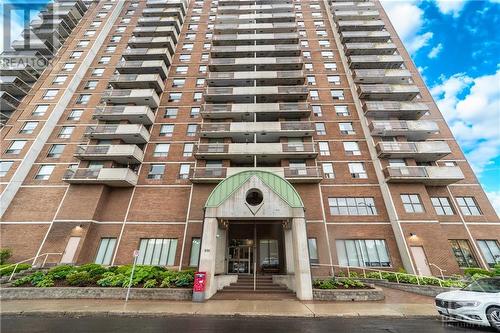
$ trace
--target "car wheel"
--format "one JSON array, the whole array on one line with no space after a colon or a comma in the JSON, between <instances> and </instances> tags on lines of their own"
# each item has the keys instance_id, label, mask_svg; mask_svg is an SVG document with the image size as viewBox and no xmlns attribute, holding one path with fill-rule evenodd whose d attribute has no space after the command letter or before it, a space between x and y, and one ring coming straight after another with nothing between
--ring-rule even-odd
<instances>
[{"instance_id":1,"label":"car wheel","mask_svg":"<svg viewBox=\"0 0 500 333\"><path fill-rule=\"evenodd\" d=\"M486 312L486 316L491 326L500 332L500 307L495 306L489 307Z\"/></svg>"}]
</instances>

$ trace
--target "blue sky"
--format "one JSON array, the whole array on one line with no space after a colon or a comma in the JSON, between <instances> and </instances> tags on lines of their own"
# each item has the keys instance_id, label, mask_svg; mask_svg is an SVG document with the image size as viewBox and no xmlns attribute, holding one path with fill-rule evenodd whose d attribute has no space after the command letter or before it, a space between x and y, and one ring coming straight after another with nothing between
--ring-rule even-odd
<instances>
[{"instance_id":1,"label":"blue sky","mask_svg":"<svg viewBox=\"0 0 500 333\"><path fill-rule=\"evenodd\" d=\"M500 40L495 33L500 25L500 0L381 0L399 34L423 76L443 114L496 209L500 214L500 46ZM11 27L12 35L17 35L22 29L22 12L16 12ZM33 4L33 9L47 0L10 0L14 5ZM3 19L0 17L0 23L3 27ZM0 6L0 16L4 13ZM0 50L4 42L0 41Z\"/></svg>"}]
</instances>

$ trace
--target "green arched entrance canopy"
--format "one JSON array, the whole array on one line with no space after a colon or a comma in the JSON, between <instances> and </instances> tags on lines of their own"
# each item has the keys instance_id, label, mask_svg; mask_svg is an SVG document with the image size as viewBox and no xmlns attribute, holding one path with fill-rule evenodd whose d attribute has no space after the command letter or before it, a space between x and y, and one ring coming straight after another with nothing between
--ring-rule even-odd
<instances>
[{"instance_id":1,"label":"green arched entrance canopy","mask_svg":"<svg viewBox=\"0 0 500 333\"><path fill-rule=\"evenodd\" d=\"M225 179L217 185L211 193L206 202L205 207L210 208L214 208L219 206L253 176L256 176L272 190L276 194L284 200L291 208L303 208L304 206L302 201L298 193L292 185L288 181L277 175L271 172L258 170L250 170L237 173Z\"/></svg>"}]
</instances>

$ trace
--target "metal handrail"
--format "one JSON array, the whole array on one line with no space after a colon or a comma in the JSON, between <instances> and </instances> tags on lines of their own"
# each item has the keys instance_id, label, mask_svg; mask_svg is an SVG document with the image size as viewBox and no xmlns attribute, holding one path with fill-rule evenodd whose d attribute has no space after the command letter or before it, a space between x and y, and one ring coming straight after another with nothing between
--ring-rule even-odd
<instances>
[{"instance_id":1,"label":"metal handrail","mask_svg":"<svg viewBox=\"0 0 500 333\"><path fill-rule=\"evenodd\" d=\"M332 265L326 264L310 264L314 267L317 266L321 267L321 266L347 269L348 277L350 277L350 270L354 269L358 270L362 270L364 279L366 276L366 271L371 271L378 272L381 280L383 280L382 273L386 273L395 274L397 284L400 284L398 275L406 275L413 276L417 279L417 284L420 285L420 279L427 278L434 279L438 281L440 287L442 287L442 283L444 279L441 279L437 277L431 276L425 276L407 273L396 272L370 268L355 266Z\"/></svg>"},{"instance_id":2,"label":"metal handrail","mask_svg":"<svg viewBox=\"0 0 500 333\"><path fill-rule=\"evenodd\" d=\"M45 256L45 260L44 258L42 265L39 267L44 267L47 259L49 255L61 255L64 253L44 253L33 257L29 258L10 265L2 268L0 268L0 271L4 269L6 269L10 267L15 266L15 267L8 280L9 282L12 279L17 269L18 265L32 260L32 265L33 267L36 261L39 257Z\"/></svg>"},{"instance_id":3,"label":"metal handrail","mask_svg":"<svg viewBox=\"0 0 500 333\"><path fill-rule=\"evenodd\" d=\"M443 272L447 271L443 269L442 269L438 266L437 265L432 263L428 263L428 264L433 266L437 268L440 272L441 277L444 281L444 276Z\"/></svg>"}]
</instances>

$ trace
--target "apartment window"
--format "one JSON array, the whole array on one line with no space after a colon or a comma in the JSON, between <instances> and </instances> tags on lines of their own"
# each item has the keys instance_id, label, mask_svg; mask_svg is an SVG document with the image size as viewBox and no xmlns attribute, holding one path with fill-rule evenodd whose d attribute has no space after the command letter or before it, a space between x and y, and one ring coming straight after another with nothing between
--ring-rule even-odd
<instances>
[{"instance_id":1,"label":"apartment window","mask_svg":"<svg viewBox=\"0 0 500 333\"><path fill-rule=\"evenodd\" d=\"M174 93L170 93L169 96L168 102L176 102L176 103L180 101L182 97L182 93L176 92L172 92Z\"/></svg>"},{"instance_id":2,"label":"apartment window","mask_svg":"<svg viewBox=\"0 0 500 333\"><path fill-rule=\"evenodd\" d=\"M319 152L321 156L328 156L330 155L330 151L328 142L324 141L320 141L319 143L318 141Z\"/></svg>"},{"instance_id":3,"label":"apartment window","mask_svg":"<svg viewBox=\"0 0 500 333\"><path fill-rule=\"evenodd\" d=\"M305 63L304 65L306 70L308 71L312 71L313 69L313 64L311 63Z\"/></svg>"},{"instance_id":4,"label":"apartment window","mask_svg":"<svg viewBox=\"0 0 500 333\"><path fill-rule=\"evenodd\" d=\"M149 179L153 179L157 180L162 178L165 171L165 165L163 164L151 164L149 170L147 177Z\"/></svg>"},{"instance_id":5,"label":"apartment window","mask_svg":"<svg viewBox=\"0 0 500 333\"><path fill-rule=\"evenodd\" d=\"M347 106L345 105L335 105L334 108L337 116L349 116L350 114Z\"/></svg>"},{"instance_id":6,"label":"apartment window","mask_svg":"<svg viewBox=\"0 0 500 333\"><path fill-rule=\"evenodd\" d=\"M333 52L331 51L321 51L321 56L324 58L332 59L334 56Z\"/></svg>"},{"instance_id":7,"label":"apartment window","mask_svg":"<svg viewBox=\"0 0 500 333\"><path fill-rule=\"evenodd\" d=\"M311 99L312 100L319 100L319 95L318 90L311 90L309 91Z\"/></svg>"},{"instance_id":8,"label":"apartment window","mask_svg":"<svg viewBox=\"0 0 500 333\"><path fill-rule=\"evenodd\" d=\"M14 162L12 161L0 161L0 177L5 177L12 166Z\"/></svg>"},{"instance_id":9,"label":"apartment window","mask_svg":"<svg viewBox=\"0 0 500 333\"><path fill-rule=\"evenodd\" d=\"M68 76L66 75L57 75L52 82L53 85L62 85L66 80Z\"/></svg>"},{"instance_id":10,"label":"apartment window","mask_svg":"<svg viewBox=\"0 0 500 333\"><path fill-rule=\"evenodd\" d=\"M122 24L126 24L130 23L131 19L129 18L123 18L120 23Z\"/></svg>"},{"instance_id":11,"label":"apartment window","mask_svg":"<svg viewBox=\"0 0 500 333\"><path fill-rule=\"evenodd\" d=\"M73 132L75 127L73 126L63 126L60 131L58 137L59 138L67 139L70 138Z\"/></svg>"},{"instance_id":12,"label":"apartment window","mask_svg":"<svg viewBox=\"0 0 500 333\"><path fill-rule=\"evenodd\" d=\"M390 267L390 260L385 240L336 240L336 246L339 262L340 265L344 266L367 267Z\"/></svg>"},{"instance_id":13,"label":"apartment window","mask_svg":"<svg viewBox=\"0 0 500 333\"><path fill-rule=\"evenodd\" d=\"M347 155L361 155L361 154L358 143L356 142L343 142L343 144L346 156Z\"/></svg>"},{"instance_id":14,"label":"apartment window","mask_svg":"<svg viewBox=\"0 0 500 333\"><path fill-rule=\"evenodd\" d=\"M322 109L320 105L313 105L312 108L313 114L318 117L322 117L323 113L322 115Z\"/></svg>"},{"instance_id":15,"label":"apartment window","mask_svg":"<svg viewBox=\"0 0 500 333\"><path fill-rule=\"evenodd\" d=\"M72 52L69 58L72 59L78 59L83 55L83 51L75 51L73 52Z\"/></svg>"},{"instance_id":16,"label":"apartment window","mask_svg":"<svg viewBox=\"0 0 500 333\"><path fill-rule=\"evenodd\" d=\"M32 134L35 128L37 127L38 123L39 122L25 122L23 126L19 132L21 134Z\"/></svg>"},{"instance_id":17,"label":"apartment window","mask_svg":"<svg viewBox=\"0 0 500 333\"><path fill-rule=\"evenodd\" d=\"M78 98L76 102L76 104L88 104L89 100L90 102L91 95L89 94L81 94Z\"/></svg>"},{"instance_id":18,"label":"apartment window","mask_svg":"<svg viewBox=\"0 0 500 333\"><path fill-rule=\"evenodd\" d=\"M196 81L196 87L204 87L205 83L205 79L201 78L198 78Z\"/></svg>"},{"instance_id":19,"label":"apartment window","mask_svg":"<svg viewBox=\"0 0 500 333\"><path fill-rule=\"evenodd\" d=\"M164 118L172 119L176 118L178 113L178 109L176 108L167 108L165 111Z\"/></svg>"},{"instance_id":20,"label":"apartment window","mask_svg":"<svg viewBox=\"0 0 500 333\"><path fill-rule=\"evenodd\" d=\"M209 57L209 54L207 53L203 53L201 57L201 61L205 62L208 61Z\"/></svg>"},{"instance_id":21,"label":"apartment window","mask_svg":"<svg viewBox=\"0 0 500 333\"><path fill-rule=\"evenodd\" d=\"M114 251L114 250L116 243L117 238L101 238L96 257L95 262L96 264L105 265L110 265Z\"/></svg>"},{"instance_id":22,"label":"apartment window","mask_svg":"<svg viewBox=\"0 0 500 333\"><path fill-rule=\"evenodd\" d=\"M25 140L14 140L9 147L5 152L7 154L11 154L16 155L20 153L24 147L27 141Z\"/></svg>"},{"instance_id":23,"label":"apartment window","mask_svg":"<svg viewBox=\"0 0 500 333\"><path fill-rule=\"evenodd\" d=\"M328 83L331 84L336 85L340 85L340 76L335 75L335 76L330 75L328 76L327 77Z\"/></svg>"},{"instance_id":24,"label":"apartment window","mask_svg":"<svg viewBox=\"0 0 500 333\"><path fill-rule=\"evenodd\" d=\"M62 70L68 72L68 71L72 71L75 66L75 63L65 63L63 66Z\"/></svg>"},{"instance_id":25,"label":"apartment window","mask_svg":"<svg viewBox=\"0 0 500 333\"><path fill-rule=\"evenodd\" d=\"M324 21L320 20L316 20L318 21L314 21L314 26L316 27L320 27L324 26ZM319 9L318 7L317 9ZM312 5L311 6L312 8Z\"/></svg>"},{"instance_id":26,"label":"apartment window","mask_svg":"<svg viewBox=\"0 0 500 333\"><path fill-rule=\"evenodd\" d=\"M302 53L304 58L307 59L311 59L311 55L310 51L305 51L303 52Z\"/></svg>"},{"instance_id":27,"label":"apartment window","mask_svg":"<svg viewBox=\"0 0 500 333\"><path fill-rule=\"evenodd\" d=\"M453 253L458 264L460 268L475 267L479 267L479 266L467 240L449 240Z\"/></svg>"},{"instance_id":28,"label":"apartment window","mask_svg":"<svg viewBox=\"0 0 500 333\"><path fill-rule=\"evenodd\" d=\"M187 66L180 66L176 67L176 74L187 74L188 68Z\"/></svg>"},{"instance_id":29,"label":"apartment window","mask_svg":"<svg viewBox=\"0 0 500 333\"><path fill-rule=\"evenodd\" d=\"M187 129L187 136L195 136L197 132L197 124L188 124Z\"/></svg>"},{"instance_id":30,"label":"apartment window","mask_svg":"<svg viewBox=\"0 0 500 333\"><path fill-rule=\"evenodd\" d=\"M139 256L137 260L137 264L142 265L165 266L173 266L177 247L177 239L159 239L141 239L139 249Z\"/></svg>"},{"instance_id":31,"label":"apartment window","mask_svg":"<svg viewBox=\"0 0 500 333\"><path fill-rule=\"evenodd\" d=\"M304 40L300 40L302 41L300 42L302 47L307 48L309 48L309 44L308 41Z\"/></svg>"},{"instance_id":32,"label":"apartment window","mask_svg":"<svg viewBox=\"0 0 500 333\"><path fill-rule=\"evenodd\" d=\"M190 116L191 118L195 118L199 117L200 112L200 108L198 107L193 107L192 109L191 107Z\"/></svg>"},{"instance_id":33,"label":"apartment window","mask_svg":"<svg viewBox=\"0 0 500 333\"><path fill-rule=\"evenodd\" d=\"M327 32L324 30L317 30L316 33L319 37L327 37Z\"/></svg>"},{"instance_id":34,"label":"apartment window","mask_svg":"<svg viewBox=\"0 0 500 333\"><path fill-rule=\"evenodd\" d=\"M333 164L331 163L322 163L322 169L324 178L328 178L331 179L335 178L334 170L333 168Z\"/></svg>"},{"instance_id":35,"label":"apartment window","mask_svg":"<svg viewBox=\"0 0 500 333\"><path fill-rule=\"evenodd\" d=\"M195 92L193 95L193 101L197 102L202 100L202 96L203 96L202 92Z\"/></svg>"},{"instance_id":36,"label":"apartment window","mask_svg":"<svg viewBox=\"0 0 500 333\"><path fill-rule=\"evenodd\" d=\"M316 81L314 76L307 76L307 81L308 85L316 85Z\"/></svg>"},{"instance_id":37,"label":"apartment window","mask_svg":"<svg viewBox=\"0 0 500 333\"><path fill-rule=\"evenodd\" d=\"M100 26L102 22L100 21L93 21L90 26L95 28Z\"/></svg>"},{"instance_id":38,"label":"apartment window","mask_svg":"<svg viewBox=\"0 0 500 333\"><path fill-rule=\"evenodd\" d=\"M324 66L326 70L331 71L335 71L337 70L337 66L336 63L324 63Z\"/></svg>"},{"instance_id":39,"label":"apartment window","mask_svg":"<svg viewBox=\"0 0 500 333\"><path fill-rule=\"evenodd\" d=\"M184 87L185 83L185 79L174 79L172 85L172 87Z\"/></svg>"},{"instance_id":40,"label":"apartment window","mask_svg":"<svg viewBox=\"0 0 500 333\"><path fill-rule=\"evenodd\" d=\"M322 47L329 48L330 46L330 42L327 40L319 40L318 42L321 48Z\"/></svg>"},{"instance_id":41,"label":"apartment window","mask_svg":"<svg viewBox=\"0 0 500 333\"><path fill-rule=\"evenodd\" d=\"M48 158L59 158L62 154L64 150L65 146L66 145L60 144L53 144L50 148L47 155Z\"/></svg>"},{"instance_id":42,"label":"apartment window","mask_svg":"<svg viewBox=\"0 0 500 333\"><path fill-rule=\"evenodd\" d=\"M105 68L95 68L92 72L91 76L92 75L94 77L102 77L104 73Z\"/></svg>"},{"instance_id":43,"label":"apartment window","mask_svg":"<svg viewBox=\"0 0 500 333\"><path fill-rule=\"evenodd\" d=\"M431 200L433 206L435 210L437 215L453 215L455 214L453 209L448 198L449 197L432 197Z\"/></svg>"},{"instance_id":44,"label":"apartment window","mask_svg":"<svg viewBox=\"0 0 500 333\"><path fill-rule=\"evenodd\" d=\"M205 50L209 50L211 48L211 44L209 43L204 43L203 46L204 51Z\"/></svg>"},{"instance_id":45,"label":"apartment window","mask_svg":"<svg viewBox=\"0 0 500 333\"><path fill-rule=\"evenodd\" d=\"M193 151L194 147L194 144L192 143L185 143L184 146L183 153L183 157L188 157L192 156Z\"/></svg>"},{"instance_id":46,"label":"apartment window","mask_svg":"<svg viewBox=\"0 0 500 333\"><path fill-rule=\"evenodd\" d=\"M49 89L47 90L46 90L43 96L43 99L46 100L53 100L58 93L59 90L55 89Z\"/></svg>"},{"instance_id":47,"label":"apartment window","mask_svg":"<svg viewBox=\"0 0 500 333\"><path fill-rule=\"evenodd\" d=\"M45 165L41 165L39 169L37 174L35 175L35 179L40 180L48 180L55 167L55 165L49 164Z\"/></svg>"},{"instance_id":48,"label":"apartment window","mask_svg":"<svg viewBox=\"0 0 500 333\"><path fill-rule=\"evenodd\" d=\"M200 65L199 68L199 73L206 73L207 71L207 66L205 65Z\"/></svg>"},{"instance_id":49,"label":"apartment window","mask_svg":"<svg viewBox=\"0 0 500 333\"><path fill-rule=\"evenodd\" d=\"M184 50L191 51L193 48L193 44L191 43L185 43L182 48Z\"/></svg>"},{"instance_id":50,"label":"apartment window","mask_svg":"<svg viewBox=\"0 0 500 333\"><path fill-rule=\"evenodd\" d=\"M121 38L121 36L117 35L115 35L110 38L110 43L116 43L120 42Z\"/></svg>"},{"instance_id":51,"label":"apartment window","mask_svg":"<svg viewBox=\"0 0 500 333\"><path fill-rule=\"evenodd\" d=\"M189 266L192 267L197 267L199 263L199 257L201 246L201 238L192 238L191 245Z\"/></svg>"},{"instance_id":52,"label":"apartment window","mask_svg":"<svg viewBox=\"0 0 500 333\"><path fill-rule=\"evenodd\" d=\"M89 44L89 40L81 40L77 43L76 47L79 48L84 48L88 46Z\"/></svg>"},{"instance_id":53,"label":"apartment window","mask_svg":"<svg viewBox=\"0 0 500 333\"><path fill-rule=\"evenodd\" d=\"M79 109L73 109L68 116L67 120L70 121L76 121L80 120L82 113L83 115L83 110Z\"/></svg>"},{"instance_id":54,"label":"apartment window","mask_svg":"<svg viewBox=\"0 0 500 333\"><path fill-rule=\"evenodd\" d=\"M364 163L360 162L351 162L353 163L348 163L349 172L350 172L352 178L366 179L367 177L367 173L364 166Z\"/></svg>"},{"instance_id":55,"label":"apartment window","mask_svg":"<svg viewBox=\"0 0 500 333\"><path fill-rule=\"evenodd\" d=\"M326 130L325 123L315 123L316 134L319 135L326 135Z\"/></svg>"},{"instance_id":56,"label":"apartment window","mask_svg":"<svg viewBox=\"0 0 500 333\"><path fill-rule=\"evenodd\" d=\"M189 62L191 59L191 55L189 54L182 54L179 56L179 60L182 62Z\"/></svg>"},{"instance_id":57,"label":"apartment window","mask_svg":"<svg viewBox=\"0 0 500 333\"><path fill-rule=\"evenodd\" d=\"M110 60L111 60L111 56L105 56L101 57L98 63L99 64L109 64Z\"/></svg>"},{"instance_id":58,"label":"apartment window","mask_svg":"<svg viewBox=\"0 0 500 333\"><path fill-rule=\"evenodd\" d=\"M196 36L196 34L194 33L188 33L185 35L185 39L188 40L194 40Z\"/></svg>"},{"instance_id":59,"label":"apartment window","mask_svg":"<svg viewBox=\"0 0 500 333\"><path fill-rule=\"evenodd\" d=\"M401 194L400 196L404 207L406 212L409 213L423 213L424 209L421 203L420 196L417 194Z\"/></svg>"},{"instance_id":60,"label":"apartment window","mask_svg":"<svg viewBox=\"0 0 500 333\"><path fill-rule=\"evenodd\" d=\"M168 137L172 136L174 129L174 125L172 124L163 124L165 125L161 125L160 129L159 136L168 136Z\"/></svg>"},{"instance_id":61,"label":"apartment window","mask_svg":"<svg viewBox=\"0 0 500 333\"><path fill-rule=\"evenodd\" d=\"M377 211L375 205L373 197L330 197L328 199L330 210L330 215L377 215Z\"/></svg>"},{"instance_id":62,"label":"apartment window","mask_svg":"<svg viewBox=\"0 0 500 333\"><path fill-rule=\"evenodd\" d=\"M480 249L483 255L483 256L490 267L494 267L497 263L500 263L500 247L498 241L494 240L478 240L477 242Z\"/></svg>"},{"instance_id":63,"label":"apartment window","mask_svg":"<svg viewBox=\"0 0 500 333\"><path fill-rule=\"evenodd\" d=\"M45 114L49 107L49 105L44 104L42 105L37 105L33 111L32 114L34 116L43 116Z\"/></svg>"},{"instance_id":64,"label":"apartment window","mask_svg":"<svg viewBox=\"0 0 500 333\"><path fill-rule=\"evenodd\" d=\"M389 166L392 167L406 167L406 163L404 159L389 159Z\"/></svg>"},{"instance_id":65,"label":"apartment window","mask_svg":"<svg viewBox=\"0 0 500 333\"><path fill-rule=\"evenodd\" d=\"M96 31L97 30L87 30L86 32L85 30L84 36L87 37L91 37L95 35Z\"/></svg>"},{"instance_id":66,"label":"apartment window","mask_svg":"<svg viewBox=\"0 0 500 333\"><path fill-rule=\"evenodd\" d=\"M344 135L351 135L355 134L352 123L350 122L340 122L339 125L340 133Z\"/></svg>"},{"instance_id":67,"label":"apartment window","mask_svg":"<svg viewBox=\"0 0 500 333\"><path fill-rule=\"evenodd\" d=\"M457 163L453 161L446 161L448 162L444 162L444 166L451 167L457 166Z\"/></svg>"},{"instance_id":68,"label":"apartment window","mask_svg":"<svg viewBox=\"0 0 500 333\"><path fill-rule=\"evenodd\" d=\"M179 174L179 178L182 179L187 179L189 178L190 170L190 164L182 164L180 165Z\"/></svg>"},{"instance_id":69,"label":"apartment window","mask_svg":"<svg viewBox=\"0 0 500 333\"><path fill-rule=\"evenodd\" d=\"M84 89L87 90L95 90L99 82L100 81L92 80L90 81L89 81L85 84Z\"/></svg>"},{"instance_id":70,"label":"apartment window","mask_svg":"<svg viewBox=\"0 0 500 333\"><path fill-rule=\"evenodd\" d=\"M461 211L463 215L471 216L475 216L480 215L482 214L474 198L475 197L456 197L456 200Z\"/></svg>"},{"instance_id":71,"label":"apartment window","mask_svg":"<svg viewBox=\"0 0 500 333\"><path fill-rule=\"evenodd\" d=\"M344 100L344 94L343 90L331 90L331 97L335 100Z\"/></svg>"},{"instance_id":72,"label":"apartment window","mask_svg":"<svg viewBox=\"0 0 500 333\"><path fill-rule=\"evenodd\" d=\"M318 251L317 244L317 239L315 238L308 238L308 248L310 263L316 264L314 263L319 263Z\"/></svg>"},{"instance_id":73,"label":"apartment window","mask_svg":"<svg viewBox=\"0 0 500 333\"><path fill-rule=\"evenodd\" d=\"M126 27L124 26L120 26L114 31L117 33L124 33L126 31Z\"/></svg>"},{"instance_id":74,"label":"apartment window","mask_svg":"<svg viewBox=\"0 0 500 333\"><path fill-rule=\"evenodd\" d=\"M154 149L153 156L154 157L167 157L169 152L170 144L162 143L158 144L156 144Z\"/></svg>"},{"instance_id":75,"label":"apartment window","mask_svg":"<svg viewBox=\"0 0 500 333\"><path fill-rule=\"evenodd\" d=\"M114 53L116 50L116 46L112 46L114 45L106 47L105 52L108 53Z\"/></svg>"}]
</instances>

